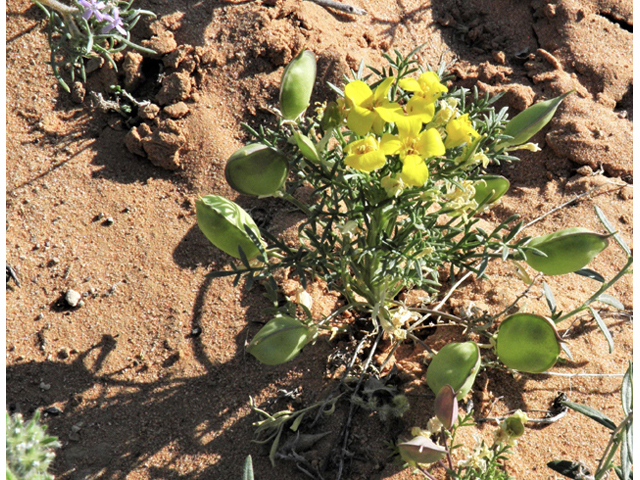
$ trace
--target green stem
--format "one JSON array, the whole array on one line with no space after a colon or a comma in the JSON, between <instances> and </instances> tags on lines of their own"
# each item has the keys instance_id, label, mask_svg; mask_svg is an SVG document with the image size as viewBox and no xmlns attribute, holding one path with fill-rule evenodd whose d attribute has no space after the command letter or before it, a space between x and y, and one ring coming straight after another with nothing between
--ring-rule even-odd
<instances>
[{"instance_id":1,"label":"green stem","mask_svg":"<svg viewBox=\"0 0 640 480\"><path fill-rule=\"evenodd\" d=\"M600 480L607 472L611 467L613 457L620 443L620 439L618 438L624 428L633 421L633 412L631 411L625 418L611 435L611 437L606 447L603 455L598 465L594 478L596 480Z\"/></svg>"},{"instance_id":2,"label":"green stem","mask_svg":"<svg viewBox=\"0 0 640 480\"><path fill-rule=\"evenodd\" d=\"M627 263L625 265L616 276L613 277L609 282L603 283L601 287L588 299L580 306L568 313L553 321L557 324L566 319L588 308L590 304L597 300L600 295L601 295L609 288L618 281L621 277L627 273L633 262L633 257L628 257Z\"/></svg>"},{"instance_id":3,"label":"green stem","mask_svg":"<svg viewBox=\"0 0 640 480\"><path fill-rule=\"evenodd\" d=\"M35 2L53 9L57 11L65 16L74 14L79 12L78 8L66 5L56 0L34 0Z\"/></svg>"}]
</instances>

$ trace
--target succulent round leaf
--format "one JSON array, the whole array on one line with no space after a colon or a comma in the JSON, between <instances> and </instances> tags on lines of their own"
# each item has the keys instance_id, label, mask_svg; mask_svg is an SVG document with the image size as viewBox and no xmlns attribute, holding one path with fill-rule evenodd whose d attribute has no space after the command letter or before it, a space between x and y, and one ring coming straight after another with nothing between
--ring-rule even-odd
<instances>
[{"instance_id":1,"label":"succulent round leaf","mask_svg":"<svg viewBox=\"0 0 640 480\"><path fill-rule=\"evenodd\" d=\"M276 365L284 363L292 359L297 356L305 345L314 339L317 329L316 327L310 327L305 325L297 319L283 315L278 315L265 324L260 331L256 334L246 350L262 363L269 365Z\"/></svg>"},{"instance_id":2,"label":"succulent round leaf","mask_svg":"<svg viewBox=\"0 0 640 480\"><path fill-rule=\"evenodd\" d=\"M486 204L490 204L495 202L506 193L510 186L509 180L504 177L497 175L485 175L474 180L475 194L474 199L478 205Z\"/></svg>"},{"instance_id":3,"label":"succulent round leaf","mask_svg":"<svg viewBox=\"0 0 640 480\"><path fill-rule=\"evenodd\" d=\"M289 170L289 165L286 157L274 149L262 144L250 144L238 150L228 159L225 169L225 177L230 186L237 191L244 194L258 196L271 196L283 186L287 178Z\"/></svg>"},{"instance_id":4,"label":"succulent round leaf","mask_svg":"<svg viewBox=\"0 0 640 480\"><path fill-rule=\"evenodd\" d=\"M427 370L426 379L428 385L436 396L445 385L450 385L456 393L456 397L459 401L469 392L474 382L480 366L480 353L477 344L473 342L467 342L461 343L453 342L444 346L436 355L432 360Z\"/></svg>"},{"instance_id":5,"label":"succulent round leaf","mask_svg":"<svg viewBox=\"0 0 640 480\"><path fill-rule=\"evenodd\" d=\"M574 227L550 234L533 238L527 242L526 247L531 247L544 253L546 257L531 251L525 251L525 262L536 270L547 275L561 275L577 271L584 267L598 254L608 246L608 236L592 232L582 227Z\"/></svg>"},{"instance_id":6,"label":"succulent round leaf","mask_svg":"<svg viewBox=\"0 0 640 480\"><path fill-rule=\"evenodd\" d=\"M280 108L283 118L287 120L295 120L309 105L316 77L316 62L314 54L310 50L305 50L291 61L285 69L281 82L280 97Z\"/></svg>"},{"instance_id":7,"label":"succulent round leaf","mask_svg":"<svg viewBox=\"0 0 640 480\"><path fill-rule=\"evenodd\" d=\"M496 345L496 352L500 361L508 367L519 371L531 373L538 373L546 371L554 365L561 351L559 338L554 323L545 317L531 314L515 314L507 318L501 323L497 334Z\"/></svg>"},{"instance_id":8,"label":"succulent round leaf","mask_svg":"<svg viewBox=\"0 0 640 480\"><path fill-rule=\"evenodd\" d=\"M260 253L258 248L247 233L244 226L249 228L261 242L259 229L249 214L237 204L225 198L214 195L209 195L204 197L199 197L196 201L196 214L198 226L205 236L217 247L233 257L240 258L239 249L241 247L248 261L256 258Z\"/></svg>"}]
</instances>

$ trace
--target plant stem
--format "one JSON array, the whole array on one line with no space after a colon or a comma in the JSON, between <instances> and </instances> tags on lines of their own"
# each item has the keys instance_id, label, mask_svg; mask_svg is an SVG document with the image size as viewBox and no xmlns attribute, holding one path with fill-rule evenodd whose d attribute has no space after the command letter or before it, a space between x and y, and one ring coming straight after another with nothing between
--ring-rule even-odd
<instances>
[{"instance_id":1,"label":"plant stem","mask_svg":"<svg viewBox=\"0 0 640 480\"><path fill-rule=\"evenodd\" d=\"M606 447L603 455L599 463L594 476L595 480L598 480L602 478L610 468L612 459L620 443L618 436L627 425L633 421L633 412L631 411L625 418L611 435L610 439Z\"/></svg>"},{"instance_id":2,"label":"plant stem","mask_svg":"<svg viewBox=\"0 0 640 480\"><path fill-rule=\"evenodd\" d=\"M41 5L46 6L55 10L64 15L71 15L80 12L78 8L66 5L62 3L57 0L37 0L36 3L40 3Z\"/></svg>"},{"instance_id":3,"label":"plant stem","mask_svg":"<svg viewBox=\"0 0 640 480\"><path fill-rule=\"evenodd\" d=\"M603 283L601 287L588 299L579 307L564 315L554 320L555 323L557 324L566 319L588 308L590 304L597 300L598 297L619 280L622 276L626 274L633 263L633 257L628 257L627 262L625 265L609 282Z\"/></svg>"}]
</instances>

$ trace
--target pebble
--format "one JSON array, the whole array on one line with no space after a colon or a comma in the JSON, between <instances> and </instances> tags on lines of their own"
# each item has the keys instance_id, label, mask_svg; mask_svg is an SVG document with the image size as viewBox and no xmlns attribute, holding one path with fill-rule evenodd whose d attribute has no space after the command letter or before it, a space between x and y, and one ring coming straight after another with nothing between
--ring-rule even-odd
<instances>
[{"instance_id":1,"label":"pebble","mask_svg":"<svg viewBox=\"0 0 640 480\"><path fill-rule=\"evenodd\" d=\"M111 217L107 217L104 222L105 225L109 226L114 224L115 222L113 218Z\"/></svg>"},{"instance_id":2,"label":"pebble","mask_svg":"<svg viewBox=\"0 0 640 480\"><path fill-rule=\"evenodd\" d=\"M50 389L52 385L41 382L39 386L41 389L46 391Z\"/></svg>"},{"instance_id":3,"label":"pebble","mask_svg":"<svg viewBox=\"0 0 640 480\"><path fill-rule=\"evenodd\" d=\"M191 332L192 335L196 337L201 335L202 333L202 328L200 327L194 327Z\"/></svg>"},{"instance_id":4,"label":"pebble","mask_svg":"<svg viewBox=\"0 0 640 480\"><path fill-rule=\"evenodd\" d=\"M62 414L63 412L61 409L55 406L51 406L53 407L49 407L44 410L44 413L54 416L58 416Z\"/></svg>"},{"instance_id":5,"label":"pebble","mask_svg":"<svg viewBox=\"0 0 640 480\"><path fill-rule=\"evenodd\" d=\"M42 312L38 314L35 320L38 321L42 320L44 318L44 314Z\"/></svg>"},{"instance_id":6,"label":"pebble","mask_svg":"<svg viewBox=\"0 0 640 480\"><path fill-rule=\"evenodd\" d=\"M79 304L81 300L81 294L75 291L75 290L70 289L66 292L65 296L65 300L67 304L71 307L75 307L80 305Z\"/></svg>"}]
</instances>

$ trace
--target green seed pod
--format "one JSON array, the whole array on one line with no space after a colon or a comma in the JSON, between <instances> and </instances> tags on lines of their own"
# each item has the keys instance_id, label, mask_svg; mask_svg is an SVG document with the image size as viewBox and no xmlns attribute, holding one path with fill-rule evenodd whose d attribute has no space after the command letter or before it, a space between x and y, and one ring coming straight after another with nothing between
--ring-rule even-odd
<instances>
[{"instance_id":1,"label":"green seed pod","mask_svg":"<svg viewBox=\"0 0 640 480\"><path fill-rule=\"evenodd\" d=\"M227 162L225 169L225 176L227 181L232 188L240 193L257 196L271 196L283 186L287 178L289 170L289 165L286 157L274 149L262 144L249 144L233 153Z\"/></svg>"},{"instance_id":2,"label":"green seed pod","mask_svg":"<svg viewBox=\"0 0 640 480\"><path fill-rule=\"evenodd\" d=\"M285 69L281 82L280 97L280 108L283 118L287 120L295 120L309 105L316 77L316 62L314 54L310 50L305 50L293 59Z\"/></svg>"},{"instance_id":3,"label":"green seed pod","mask_svg":"<svg viewBox=\"0 0 640 480\"><path fill-rule=\"evenodd\" d=\"M534 248L544 253L546 257L541 256L529 251L525 251L525 261L535 270L548 275L560 275L577 271L584 267L598 254L608 246L608 236L591 232L583 227L574 227L531 239L525 246Z\"/></svg>"},{"instance_id":4,"label":"green seed pod","mask_svg":"<svg viewBox=\"0 0 640 480\"><path fill-rule=\"evenodd\" d=\"M412 465L434 463L441 459L446 455L447 451L445 447L436 444L428 438L421 436L417 436L410 440L397 445L399 453L403 460Z\"/></svg>"},{"instance_id":5,"label":"green seed pod","mask_svg":"<svg viewBox=\"0 0 640 480\"><path fill-rule=\"evenodd\" d=\"M261 240L259 229L248 213L234 202L216 195L210 195L203 197L199 197L196 202L196 215L199 228L210 241L217 247L233 257L240 258L239 247L241 247L248 260L256 258L260 253L258 249L245 230L245 225L254 232L257 238Z\"/></svg>"},{"instance_id":6,"label":"green seed pod","mask_svg":"<svg viewBox=\"0 0 640 480\"><path fill-rule=\"evenodd\" d=\"M276 365L284 363L292 359L297 356L305 345L314 339L317 329L315 326L311 327L305 325L298 320L289 316L277 315L265 325L255 336L246 350L262 363L268 365Z\"/></svg>"},{"instance_id":7,"label":"green seed pod","mask_svg":"<svg viewBox=\"0 0 640 480\"><path fill-rule=\"evenodd\" d=\"M316 163L320 161L320 158L315 145L308 137L296 131L293 135L296 143L302 154L306 159Z\"/></svg>"},{"instance_id":8,"label":"green seed pod","mask_svg":"<svg viewBox=\"0 0 640 480\"><path fill-rule=\"evenodd\" d=\"M436 416L447 430L450 430L457 419L458 413L458 404L455 392L451 385L444 385L440 390L435 399L435 410Z\"/></svg>"},{"instance_id":9,"label":"green seed pod","mask_svg":"<svg viewBox=\"0 0 640 480\"><path fill-rule=\"evenodd\" d=\"M496 339L496 352L500 361L508 367L522 372L537 373L544 372L554 365L560 353L560 340L553 322L541 316L530 314L516 314L507 318L500 324Z\"/></svg>"},{"instance_id":10,"label":"green seed pod","mask_svg":"<svg viewBox=\"0 0 640 480\"><path fill-rule=\"evenodd\" d=\"M529 420L526 414L520 410L517 410L516 412L504 420L506 432L511 438L517 438L523 435L525 430L525 423Z\"/></svg>"},{"instance_id":11,"label":"green seed pod","mask_svg":"<svg viewBox=\"0 0 640 480\"><path fill-rule=\"evenodd\" d=\"M432 360L427 370L426 379L428 385L434 393L438 394L444 385L450 385L456 393L456 398L459 400L468 394L474 382L480 366L480 353L477 344L473 342L458 343L453 342L444 346Z\"/></svg>"},{"instance_id":12,"label":"green seed pod","mask_svg":"<svg viewBox=\"0 0 640 480\"><path fill-rule=\"evenodd\" d=\"M537 103L524 110L508 122L502 134L514 137L510 140L505 140L498 143L497 149L521 145L525 143L545 126L551 119L564 98L576 90L572 90L552 99Z\"/></svg>"},{"instance_id":13,"label":"green seed pod","mask_svg":"<svg viewBox=\"0 0 640 480\"><path fill-rule=\"evenodd\" d=\"M474 199L478 205L491 204L495 202L506 193L510 186L510 182L504 177L497 175L485 175L474 180L475 194Z\"/></svg>"}]
</instances>

